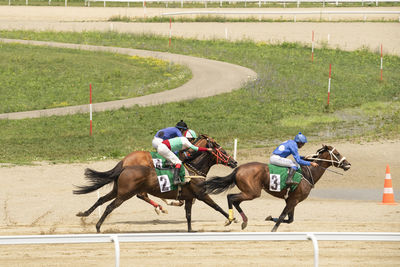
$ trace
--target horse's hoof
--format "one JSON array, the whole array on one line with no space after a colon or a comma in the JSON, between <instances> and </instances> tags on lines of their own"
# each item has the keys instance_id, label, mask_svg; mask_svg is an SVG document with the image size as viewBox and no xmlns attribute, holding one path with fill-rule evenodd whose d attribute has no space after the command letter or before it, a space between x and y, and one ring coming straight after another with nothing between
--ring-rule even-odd
<instances>
[{"instance_id":1,"label":"horse's hoof","mask_svg":"<svg viewBox=\"0 0 400 267\"><path fill-rule=\"evenodd\" d=\"M156 215L160 215L160 212L157 206L155 209L155 212L158 214Z\"/></svg>"},{"instance_id":2,"label":"horse's hoof","mask_svg":"<svg viewBox=\"0 0 400 267\"><path fill-rule=\"evenodd\" d=\"M81 217L85 217L88 216L84 214L86 213L80 212L76 214L76 216Z\"/></svg>"},{"instance_id":3,"label":"horse's hoof","mask_svg":"<svg viewBox=\"0 0 400 267\"><path fill-rule=\"evenodd\" d=\"M168 210L166 209L161 209L162 214L163 213L168 214Z\"/></svg>"},{"instance_id":4,"label":"horse's hoof","mask_svg":"<svg viewBox=\"0 0 400 267\"><path fill-rule=\"evenodd\" d=\"M267 216L269 217L266 217L265 221L273 221L273 220L272 216Z\"/></svg>"},{"instance_id":5,"label":"horse's hoof","mask_svg":"<svg viewBox=\"0 0 400 267\"><path fill-rule=\"evenodd\" d=\"M241 229L244 230L247 226L247 222L242 222Z\"/></svg>"},{"instance_id":6,"label":"horse's hoof","mask_svg":"<svg viewBox=\"0 0 400 267\"><path fill-rule=\"evenodd\" d=\"M230 225L233 221L234 220L227 220L224 225L225 226L226 226Z\"/></svg>"},{"instance_id":7,"label":"horse's hoof","mask_svg":"<svg viewBox=\"0 0 400 267\"><path fill-rule=\"evenodd\" d=\"M234 223L238 223L239 221L235 218L233 221Z\"/></svg>"}]
</instances>

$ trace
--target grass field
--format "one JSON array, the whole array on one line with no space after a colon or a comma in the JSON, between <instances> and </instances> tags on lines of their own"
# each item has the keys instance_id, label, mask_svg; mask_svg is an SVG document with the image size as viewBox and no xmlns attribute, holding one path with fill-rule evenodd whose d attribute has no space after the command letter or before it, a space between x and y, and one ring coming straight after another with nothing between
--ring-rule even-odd
<instances>
[{"instance_id":1,"label":"grass field","mask_svg":"<svg viewBox=\"0 0 400 267\"><path fill-rule=\"evenodd\" d=\"M93 52L73 49L63 49L47 47L42 47L1 43L0 48L0 79L2 83L0 90L0 113L23 111L84 104L88 103L89 84L92 84L94 93L93 98L94 103L135 97L175 88L188 81L191 77L191 72L187 67L171 64L165 61L149 58L132 57L118 54Z\"/></svg>"},{"instance_id":2,"label":"grass field","mask_svg":"<svg viewBox=\"0 0 400 267\"><path fill-rule=\"evenodd\" d=\"M220 1L210 2L205 3L199 2L187 2L182 5L180 0L175 2L168 2L167 4L164 2L147 2L146 7L150 8L154 7L161 8L165 7L172 8L202 8L206 7L211 8L245 8L243 7L252 8L256 8L260 7L259 2L231 2L233 3L223 2L221 6ZM365 1L365 3L338 3L338 5L335 3L301 3L300 8L320 7L358 7L362 6L369 7L375 7L376 5L375 1ZM34 6L65 6L65 0L29 0L27 5ZM260 3L262 8L280 8L284 7L289 8L297 8L297 2L287 3L264 3L262 0ZM117 2L107 2L106 7L144 7L142 2L133 3ZM27 4L27 0L0 0L0 5L9 5L9 4L18 6ZM85 0L67 0L67 6L85 6ZM389 3L379 3L379 7L384 7L399 6L399 3L387 2ZM98 2L91 2L90 7L103 7L105 3L100 1Z\"/></svg>"},{"instance_id":3,"label":"grass field","mask_svg":"<svg viewBox=\"0 0 400 267\"><path fill-rule=\"evenodd\" d=\"M234 138L238 138L241 148L272 146L295 135L299 130L307 135L310 141L349 140L387 138L395 138L399 136L400 128L400 77L399 73L400 59L395 56L385 56L384 62L385 70L384 80L380 82L380 54L365 50L352 52L324 48L316 50L314 63L311 62L310 48L295 44L285 43L274 45L244 41L235 43L218 40L202 41L186 39L176 39L169 48L167 38L150 35L139 35L91 32L78 33L30 32L12 32L2 31L0 36L8 38L30 39L136 48L184 54L224 61L248 67L258 72L258 79L235 92L207 98L142 108L137 107L109 112L95 113L94 118L94 135L89 137L88 114L60 117L55 117L14 121L0 121L0 162L25 163L42 160L58 162L63 161L77 161L106 158L121 158L132 150L151 149L151 139L158 129L175 124L178 120L183 119L195 130L200 133L207 133L230 150ZM326 106L329 64L332 64L332 81L330 105Z\"/></svg>"}]
</instances>

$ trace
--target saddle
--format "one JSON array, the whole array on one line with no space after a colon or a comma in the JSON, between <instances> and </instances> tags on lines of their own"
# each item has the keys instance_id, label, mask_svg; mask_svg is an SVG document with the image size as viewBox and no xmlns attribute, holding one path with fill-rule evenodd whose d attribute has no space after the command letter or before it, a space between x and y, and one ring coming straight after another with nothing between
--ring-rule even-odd
<instances>
[{"instance_id":1,"label":"saddle","mask_svg":"<svg viewBox=\"0 0 400 267\"><path fill-rule=\"evenodd\" d=\"M280 192L286 188L290 188L290 191L294 191L297 188L298 184L294 184L289 187L286 184L286 182L288 175L289 168L285 167L283 167L271 164L268 164L270 175L270 183L269 187L270 191ZM303 177L301 170L302 169L298 169L292 179L299 184Z\"/></svg>"},{"instance_id":2,"label":"saddle","mask_svg":"<svg viewBox=\"0 0 400 267\"><path fill-rule=\"evenodd\" d=\"M167 161L166 159L156 152L150 152L156 172L160 185L161 192L165 192L178 189L178 186L173 183L174 174L173 172L175 168L175 166ZM185 182L185 170L183 166L184 165L182 165L179 172L179 177L181 182Z\"/></svg>"}]
</instances>

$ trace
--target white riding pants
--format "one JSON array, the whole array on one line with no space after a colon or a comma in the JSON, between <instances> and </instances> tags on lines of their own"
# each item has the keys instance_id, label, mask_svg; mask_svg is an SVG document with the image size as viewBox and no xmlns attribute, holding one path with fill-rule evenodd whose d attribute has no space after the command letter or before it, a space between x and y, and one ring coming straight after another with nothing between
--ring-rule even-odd
<instances>
[{"instance_id":1,"label":"white riding pants","mask_svg":"<svg viewBox=\"0 0 400 267\"><path fill-rule=\"evenodd\" d=\"M157 152L162 156L172 163L176 165L177 164L182 164L181 160L164 144L162 142L157 148Z\"/></svg>"},{"instance_id":2,"label":"white riding pants","mask_svg":"<svg viewBox=\"0 0 400 267\"><path fill-rule=\"evenodd\" d=\"M158 137L154 137L152 141L152 145L154 149L155 147L156 151L158 147L163 141L163 139Z\"/></svg>"},{"instance_id":3,"label":"white riding pants","mask_svg":"<svg viewBox=\"0 0 400 267\"><path fill-rule=\"evenodd\" d=\"M273 154L270 158L270 163L279 166L293 168L297 170L299 167L299 165L291 160L290 159L281 157L277 155Z\"/></svg>"}]
</instances>

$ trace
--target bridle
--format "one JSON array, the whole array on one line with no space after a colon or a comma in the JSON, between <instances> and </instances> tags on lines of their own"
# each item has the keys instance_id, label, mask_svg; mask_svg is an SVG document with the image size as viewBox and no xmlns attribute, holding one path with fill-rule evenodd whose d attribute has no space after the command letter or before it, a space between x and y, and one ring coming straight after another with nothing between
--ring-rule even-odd
<instances>
[{"instance_id":1,"label":"bridle","mask_svg":"<svg viewBox=\"0 0 400 267\"><path fill-rule=\"evenodd\" d=\"M334 166L339 168L340 167L341 167L346 158L342 156L340 160L333 152L337 149L334 147L330 150L326 148L328 147L324 147L317 151L317 154L315 154L311 156L313 160L320 161L329 162ZM330 161L329 159L325 159L317 158L322 152L326 152L325 151L329 152L330 156ZM337 166L333 165L336 164L337 164Z\"/></svg>"},{"instance_id":2,"label":"bridle","mask_svg":"<svg viewBox=\"0 0 400 267\"><path fill-rule=\"evenodd\" d=\"M232 157L228 155L221 151L221 146L212 146L215 144L208 139L207 138L208 146L214 149L213 150L211 153L216 157L216 162L217 164L221 164L228 165L229 161L231 158ZM214 151L215 149L215 153Z\"/></svg>"},{"instance_id":3,"label":"bridle","mask_svg":"<svg viewBox=\"0 0 400 267\"><path fill-rule=\"evenodd\" d=\"M207 147L214 149L211 153L216 157L216 164L223 164L227 166L229 162L229 161L232 157L223 152L221 146L218 145L209 138L205 136L207 143ZM205 173L199 170L191 164L187 161L183 163L190 169L195 172L205 177L207 176ZM198 139L193 143L195 143L202 137L198 137Z\"/></svg>"}]
</instances>

